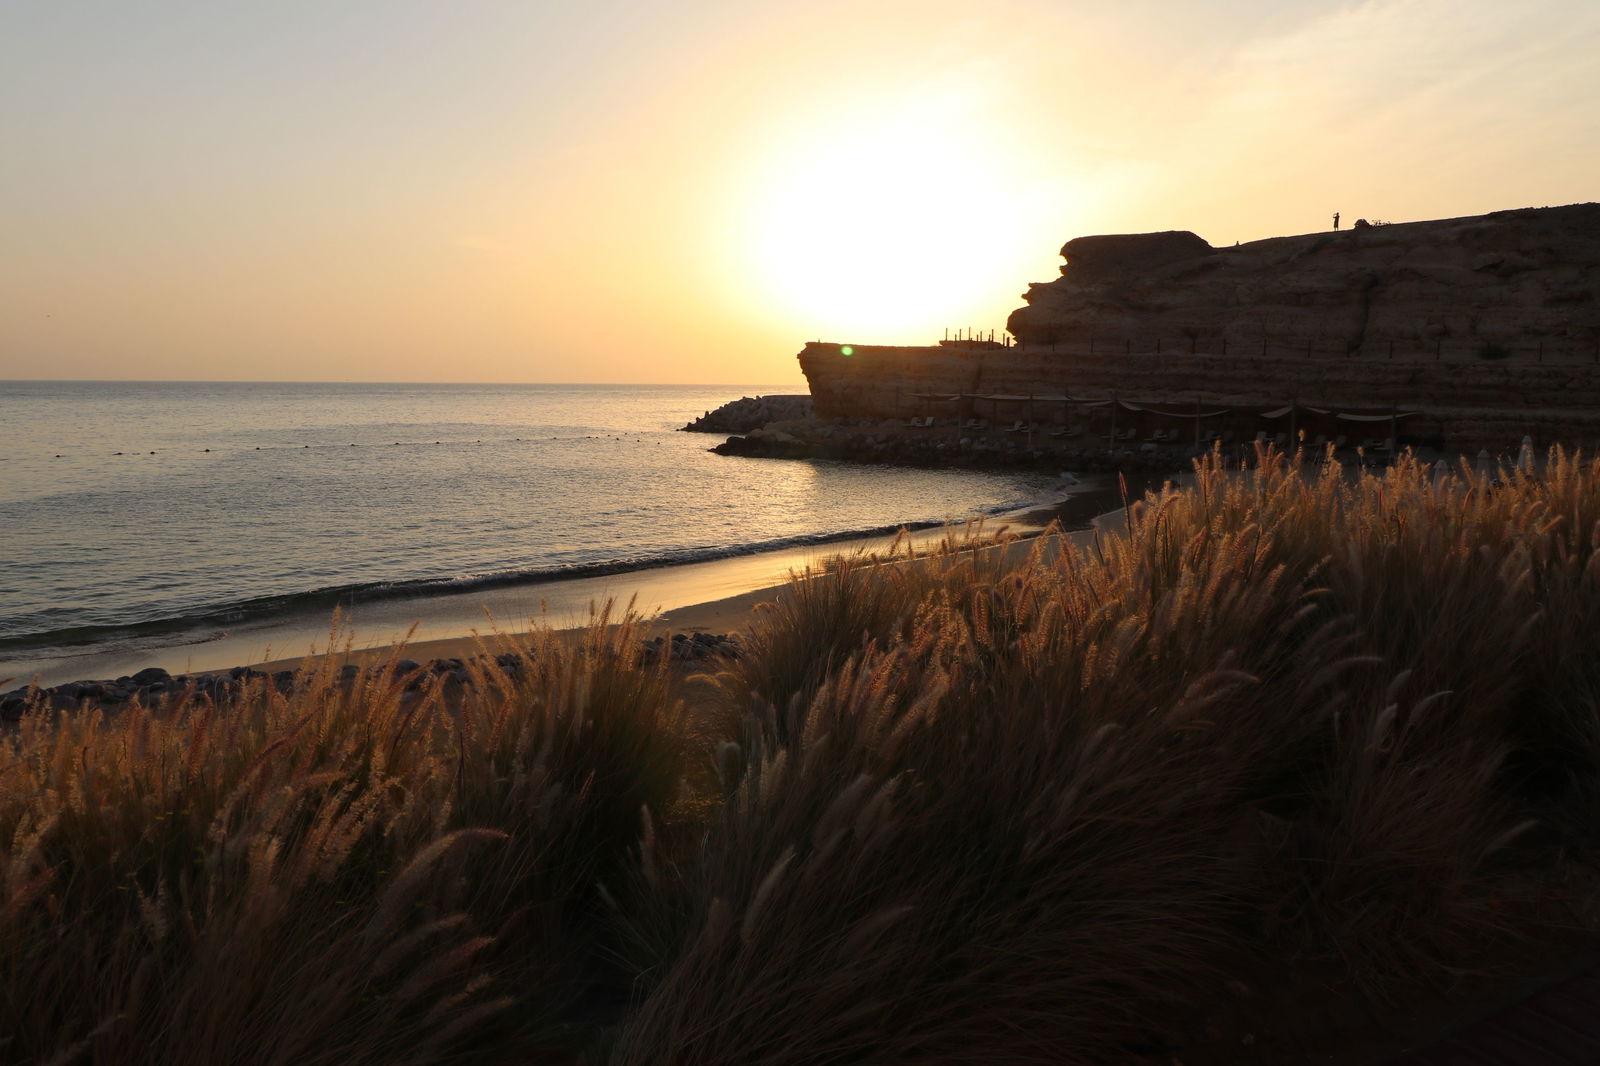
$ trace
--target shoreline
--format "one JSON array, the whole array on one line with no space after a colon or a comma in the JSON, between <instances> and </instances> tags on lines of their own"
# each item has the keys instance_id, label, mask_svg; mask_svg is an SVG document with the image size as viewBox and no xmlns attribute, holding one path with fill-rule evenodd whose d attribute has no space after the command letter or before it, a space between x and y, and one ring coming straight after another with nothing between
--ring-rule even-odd
<instances>
[{"instance_id":1,"label":"shoreline","mask_svg":"<svg viewBox=\"0 0 1600 1066\"><path fill-rule=\"evenodd\" d=\"M777 549L576 578L463 589L363 603L344 613L323 609L287 614L213 638L177 641L162 647L98 647L82 653L17 661L0 666L0 699L30 688L52 689L96 678L125 678L154 667L176 675L213 675L242 667L275 672L316 656L342 653L346 641L353 661L380 660L401 644L412 657L461 658L500 636L513 637L541 628L565 630L586 626L595 607L610 600L618 608L630 605L647 621L648 636L673 632L736 633L759 601L783 586L789 572L842 552L884 550L900 534L842 535ZM1084 480L1056 500L1044 499L981 519L986 529L1034 537L1055 520L1067 531L1088 529L1099 515L1121 512L1121 492L1113 479ZM934 543L955 526L934 524L906 533L916 545ZM1145 484L1129 483L1129 499L1142 497Z\"/></svg>"},{"instance_id":2,"label":"shoreline","mask_svg":"<svg viewBox=\"0 0 1600 1066\"><path fill-rule=\"evenodd\" d=\"M244 665L170 675L164 669L145 667L140 673L111 680L76 680L0 693L0 720L14 720L38 699L57 711L79 707L85 701L113 710L137 696L150 704L195 688L217 700L253 679L266 679L283 691L291 690L297 677L334 659L347 682L390 665L407 674L450 674L467 679L466 663L486 657L497 658L509 670L533 634L532 628L469 633L420 641L408 638L358 647L349 632L340 633L341 645L330 632L330 647ZM669 654L693 670L739 653L739 640L762 606L779 598L789 585L786 581L637 618L637 632L646 654ZM1085 546L1104 533L1124 528L1125 512L1121 505L1057 534L1064 542ZM1049 521L1023 531L1003 549L993 545L978 550L1003 550L1020 558L1060 515L1061 506L1038 508L1031 515ZM576 639L591 623L566 628L546 627L557 637Z\"/></svg>"}]
</instances>

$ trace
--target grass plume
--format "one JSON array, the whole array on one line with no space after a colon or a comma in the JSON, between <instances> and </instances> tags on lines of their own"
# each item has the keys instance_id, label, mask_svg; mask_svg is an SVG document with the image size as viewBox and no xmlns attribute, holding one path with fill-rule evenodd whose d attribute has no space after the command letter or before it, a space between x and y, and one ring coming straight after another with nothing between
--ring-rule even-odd
<instances>
[{"instance_id":1,"label":"grass plume","mask_svg":"<svg viewBox=\"0 0 1600 1066\"><path fill-rule=\"evenodd\" d=\"M570 1062L735 1064L1228 1061L1248 1033L1269 1062L1402 1023L1409 1003L1515 977L1573 940L1593 945L1600 782L1600 463L1554 450L1541 473L1429 467L1405 456L1379 474L1263 449L1246 472L1204 458L1192 482L1129 503L1126 533L981 545L954 537L938 550L841 560L795 578L717 681L720 700L686 715L672 664L639 660L635 620L605 618L573 640L538 634L511 667L476 659L470 684L377 671L345 686L332 659L288 695L262 683L224 706L194 696L167 707L29 715L0 745L0 1058L22 1062ZM1330 989L1358 1009L1319 1018Z\"/></svg>"}]
</instances>

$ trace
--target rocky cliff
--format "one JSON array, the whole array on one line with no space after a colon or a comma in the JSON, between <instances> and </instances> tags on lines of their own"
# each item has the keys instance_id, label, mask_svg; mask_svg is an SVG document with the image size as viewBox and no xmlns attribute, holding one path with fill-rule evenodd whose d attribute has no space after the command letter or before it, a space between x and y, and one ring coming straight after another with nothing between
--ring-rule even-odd
<instances>
[{"instance_id":1,"label":"rocky cliff","mask_svg":"<svg viewBox=\"0 0 1600 1066\"><path fill-rule=\"evenodd\" d=\"M1450 448L1503 447L1530 433L1541 443L1600 443L1600 203L1425 222L1370 226L1214 248L1190 232L1080 237L1065 244L1060 279L1031 286L1007 324L1019 343L1011 348L887 347L808 345L799 357L821 417L882 418L951 411L989 415L981 397L1003 395L1071 396L1264 407L1284 403L1419 412L1410 424Z\"/></svg>"},{"instance_id":2,"label":"rocky cliff","mask_svg":"<svg viewBox=\"0 0 1600 1066\"><path fill-rule=\"evenodd\" d=\"M1391 344L1397 351L1433 353L1438 347L1528 349L1543 343L1548 352L1580 350L1591 356L1600 332L1600 203L1509 211L1477 217L1357 228L1214 248L1191 233L1082 237L1063 245L1060 279L1031 286L1007 325L1024 346L1087 342L1092 334L1105 343L1147 345L1156 338L1213 351L1300 353L1308 342L1324 355L1387 355Z\"/></svg>"}]
</instances>

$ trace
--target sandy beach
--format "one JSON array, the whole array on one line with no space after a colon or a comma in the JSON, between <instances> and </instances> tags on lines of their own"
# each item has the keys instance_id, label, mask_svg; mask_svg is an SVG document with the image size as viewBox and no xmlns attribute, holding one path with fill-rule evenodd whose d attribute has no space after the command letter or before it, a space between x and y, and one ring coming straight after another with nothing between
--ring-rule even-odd
<instances>
[{"instance_id":1,"label":"sandy beach","mask_svg":"<svg viewBox=\"0 0 1600 1066\"><path fill-rule=\"evenodd\" d=\"M650 635L674 632L739 633L746 627L756 605L776 597L790 574L838 554L887 552L895 537L879 536L800 545L780 550L605 575L366 602L341 612L335 636L328 613L318 611L286 616L192 639L177 637L158 645L134 644L0 664L0 692L30 682L46 688L81 680L117 678L154 666L176 675L225 671L238 666L275 670L291 668L307 657L336 651L358 661L382 660L403 642L408 657L419 659L459 657L500 636L513 636L539 628L563 630L587 626L594 612L610 601L614 615L627 607L650 622ZM1067 530L1084 529L1101 514L1120 513L1121 491L1114 479L1078 482L1064 489L1065 497L989 518L983 524L984 533L1036 536L1054 521ZM929 528L907 534L915 546L927 547L947 535L946 528ZM1142 495L1143 485L1130 484L1130 496Z\"/></svg>"},{"instance_id":2,"label":"sandy beach","mask_svg":"<svg viewBox=\"0 0 1600 1066\"><path fill-rule=\"evenodd\" d=\"M891 536L821 545L800 553L780 553L729 560L663 570L696 572L658 576L678 579L666 584L649 580L649 586L659 594L670 594L686 587L697 587L704 593L749 579L749 575L776 571L781 579L736 593L642 613L646 620L642 633L648 638L682 633L743 634L765 604L775 602L785 593L788 573L841 554L883 552L895 541ZM1088 544L1096 535L1121 529L1126 518L1123 509L1105 510L1112 496L1108 490L1084 493L1055 505L1018 512L984 527L987 531L1015 533L1019 538L1005 550L1019 559L1054 521L1061 524L1067 543ZM389 659L403 642L405 657L417 661L470 657L488 648L496 651L496 640L517 641L530 627L492 629L481 627L451 636L380 642L353 642L349 651L333 652L358 665L371 665ZM306 653L248 664L264 672L300 669L327 651L325 644ZM932 529L909 534L912 543L920 548L936 543L947 531ZM588 624L588 617L569 617L544 623L558 630L575 631Z\"/></svg>"}]
</instances>

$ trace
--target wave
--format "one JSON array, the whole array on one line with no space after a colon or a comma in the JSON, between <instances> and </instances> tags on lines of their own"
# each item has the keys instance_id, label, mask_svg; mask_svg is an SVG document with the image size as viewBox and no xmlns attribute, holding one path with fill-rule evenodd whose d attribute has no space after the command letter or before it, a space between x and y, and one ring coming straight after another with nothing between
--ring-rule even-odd
<instances>
[{"instance_id":1,"label":"wave","mask_svg":"<svg viewBox=\"0 0 1600 1066\"><path fill-rule=\"evenodd\" d=\"M114 644L135 644L185 633L195 642L221 637L221 632L206 635L206 631L307 614L328 614L337 608L382 601L605 576L763 553L791 548L935 528L948 524L943 521L916 521L825 533L796 535L730 546L705 547L602 561L500 571L487 574L335 585L289 593L202 605L178 615L118 624L88 624L0 636L0 653L46 658L79 653L87 647ZM1019 512L1060 501L1045 499L1023 504L1013 502L982 512L988 517Z\"/></svg>"}]
</instances>

